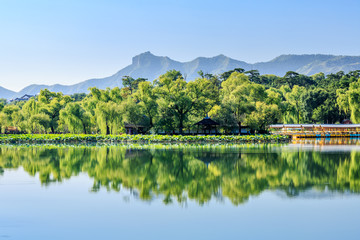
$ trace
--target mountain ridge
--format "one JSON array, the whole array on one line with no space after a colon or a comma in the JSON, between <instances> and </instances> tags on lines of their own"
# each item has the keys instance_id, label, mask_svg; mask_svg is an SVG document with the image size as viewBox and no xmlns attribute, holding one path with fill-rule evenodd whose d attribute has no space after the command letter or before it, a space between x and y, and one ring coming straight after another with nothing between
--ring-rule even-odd
<instances>
[{"instance_id":1,"label":"mountain ridge","mask_svg":"<svg viewBox=\"0 0 360 240\"><path fill-rule=\"evenodd\" d=\"M133 56L131 64L120 70L110 76L102 78L93 78L71 85L53 84L55 85L33 84L28 86L18 92L16 92L0 87L0 98L9 98L19 97L25 94L36 95L42 88L48 88L50 91L61 92L68 94L87 92L89 87L97 87L101 89L117 87L122 87L122 77L126 75L135 78L141 77L146 78L152 81L169 70L175 69L182 72L187 80L192 80L198 77L198 71L202 70L205 73L218 74L236 68L242 68L246 70L251 70L256 69L262 74L273 74L278 76L282 76L288 71L294 71L301 74L310 75L320 72L327 74L342 71L346 72L360 69L360 56L328 55L330 54L304 54L300 55L290 54L284 54L266 62L249 63L228 57L222 54L212 57L198 57L190 61L184 62L177 61L165 56L155 56L150 51Z\"/></svg>"},{"instance_id":2,"label":"mountain ridge","mask_svg":"<svg viewBox=\"0 0 360 240\"><path fill-rule=\"evenodd\" d=\"M5 88L0 86L0 98L10 99L11 98L16 94L16 92Z\"/></svg>"}]
</instances>

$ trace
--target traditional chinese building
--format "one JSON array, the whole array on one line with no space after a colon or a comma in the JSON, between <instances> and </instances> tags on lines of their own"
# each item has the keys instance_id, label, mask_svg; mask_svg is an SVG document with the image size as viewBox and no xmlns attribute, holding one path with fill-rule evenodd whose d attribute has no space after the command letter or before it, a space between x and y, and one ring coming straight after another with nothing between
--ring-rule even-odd
<instances>
[{"instance_id":1,"label":"traditional chinese building","mask_svg":"<svg viewBox=\"0 0 360 240\"><path fill-rule=\"evenodd\" d=\"M197 125L197 133L208 134L217 134L217 126L220 125L220 124L216 122L209 117L208 116L206 117L200 121L194 124L195 125Z\"/></svg>"}]
</instances>

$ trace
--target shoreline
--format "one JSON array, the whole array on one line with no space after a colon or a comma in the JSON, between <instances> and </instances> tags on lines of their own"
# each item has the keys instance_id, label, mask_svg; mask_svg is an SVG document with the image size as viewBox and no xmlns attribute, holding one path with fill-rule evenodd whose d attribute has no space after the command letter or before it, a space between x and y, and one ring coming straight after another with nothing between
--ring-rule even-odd
<instances>
[{"instance_id":1,"label":"shoreline","mask_svg":"<svg viewBox=\"0 0 360 240\"><path fill-rule=\"evenodd\" d=\"M0 143L4 144L9 143L286 143L290 141L290 137L282 135L231 135L217 135L219 136L211 135L202 136L194 135L189 136L177 135L130 135L126 134L118 135L78 134L0 134Z\"/></svg>"}]
</instances>

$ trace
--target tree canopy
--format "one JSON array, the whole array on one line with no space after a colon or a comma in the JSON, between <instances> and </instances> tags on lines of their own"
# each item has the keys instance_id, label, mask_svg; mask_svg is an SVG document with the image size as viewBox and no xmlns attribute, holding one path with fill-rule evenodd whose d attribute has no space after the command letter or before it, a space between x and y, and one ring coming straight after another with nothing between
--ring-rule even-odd
<instances>
[{"instance_id":1,"label":"tree canopy","mask_svg":"<svg viewBox=\"0 0 360 240\"><path fill-rule=\"evenodd\" d=\"M152 81L142 78L133 78L127 75L122 78L123 88L106 89L90 88L88 94L74 94L70 96L44 89L36 96L25 102L12 102L0 101L0 107L1 131L3 132L9 127L16 127L20 132L37 133L52 133L59 132L116 134L125 133L125 123L135 127L141 126L143 132L152 133L162 132L169 133L182 133L195 129L194 124L208 115L220 124L220 132L227 133L241 132L241 128L245 125L258 132L266 132L268 125L275 123L340 123L345 119L350 119L354 123L360 123L360 71L352 71L348 73L340 72L327 75L320 73L310 76L303 75L290 70L283 77L272 75L262 75L256 70L245 70L240 68L236 68L216 75L199 71L199 77L187 82L181 72L176 70L168 71Z\"/></svg>"}]
</instances>

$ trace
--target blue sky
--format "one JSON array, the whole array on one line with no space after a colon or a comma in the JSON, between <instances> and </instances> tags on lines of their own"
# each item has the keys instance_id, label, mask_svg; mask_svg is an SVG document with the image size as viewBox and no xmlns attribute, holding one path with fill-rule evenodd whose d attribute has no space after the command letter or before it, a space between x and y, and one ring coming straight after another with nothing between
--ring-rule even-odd
<instances>
[{"instance_id":1,"label":"blue sky","mask_svg":"<svg viewBox=\"0 0 360 240\"><path fill-rule=\"evenodd\" d=\"M172 1L158 0L135 0L129 1L93 0L0 0L0 86L13 90L19 90L30 84L72 84L91 78L109 76L131 63L131 57L149 50L155 55L166 56L178 61L188 61L200 56L210 57L221 54L240 60L250 62L267 61L281 54L295 54L318 53L342 55L360 55L360 1L350 0L334 1L311 0L276 1L266 0L239 1L183 0Z\"/></svg>"}]
</instances>

